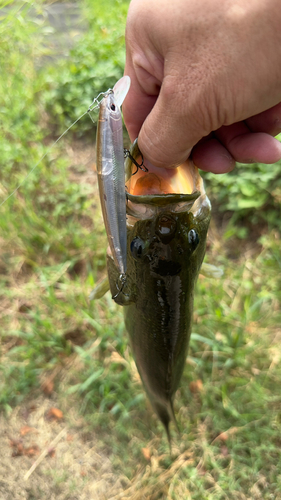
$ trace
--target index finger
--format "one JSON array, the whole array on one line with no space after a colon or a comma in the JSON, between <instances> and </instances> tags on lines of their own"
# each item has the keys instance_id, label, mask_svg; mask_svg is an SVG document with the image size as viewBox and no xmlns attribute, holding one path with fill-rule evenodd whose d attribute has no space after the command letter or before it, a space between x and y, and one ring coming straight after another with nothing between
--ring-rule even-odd
<instances>
[{"instance_id":1,"label":"index finger","mask_svg":"<svg viewBox=\"0 0 281 500\"><path fill-rule=\"evenodd\" d=\"M152 92L151 95L147 93L140 84L132 64L127 62L125 68L124 74L130 76L131 80L131 87L124 101L122 109L123 111L124 121L132 142L138 135L143 123L155 104L159 93L159 85L155 78L142 68L138 68L138 71L142 73L141 77L146 81Z\"/></svg>"}]
</instances>

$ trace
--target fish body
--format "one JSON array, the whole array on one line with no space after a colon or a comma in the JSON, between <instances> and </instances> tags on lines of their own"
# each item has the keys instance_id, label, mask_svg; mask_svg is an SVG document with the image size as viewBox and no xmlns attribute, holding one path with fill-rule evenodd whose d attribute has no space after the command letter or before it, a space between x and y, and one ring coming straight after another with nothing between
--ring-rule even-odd
<instances>
[{"instance_id":1,"label":"fish body","mask_svg":"<svg viewBox=\"0 0 281 500\"><path fill-rule=\"evenodd\" d=\"M126 271L127 251L126 247L127 243L126 226L126 204L125 181L124 163L123 132L121 112L113 91L107 93L101 102L100 107L97 131L97 169L100 198L103 216L109 244L115 264L119 272L119 275L123 275Z\"/></svg>"},{"instance_id":2,"label":"fish body","mask_svg":"<svg viewBox=\"0 0 281 500\"><path fill-rule=\"evenodd\" d=\"M133 355L144 386L154 409L164 425L169 438L169 421L174 420L173 400L181 378L185 364L191 330L194 294L194 288L204 256L211 209L210 203L205 193L202 180L196 168L190 163L194 183L192 192L188 194L170 193L163 194L137 195L127 194L128 199L127 212L128 216L127 227L127 263L126 284L122 292L118 294L118 271L111 256L107 258L110 289L117 303L124 305L125 326L129 334ZM143 182L147 182L148 177L143 176Z\"/></svg>"}]
</instances>

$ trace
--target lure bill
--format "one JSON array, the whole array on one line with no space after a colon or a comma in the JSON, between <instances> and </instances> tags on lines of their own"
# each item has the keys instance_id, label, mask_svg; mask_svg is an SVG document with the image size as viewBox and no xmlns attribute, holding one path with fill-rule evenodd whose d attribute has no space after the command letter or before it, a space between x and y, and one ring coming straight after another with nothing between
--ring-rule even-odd
<instances>
[{"instance_id":1,"label":"lure bill","mask_svg":"<svg viewBox=\"0 0 281 500\"><path fill-rule=\"evenodd\" d=\"M121 278L125 276L127 265L127 241L126 218L126 202L125 179L122 117L120 107L129 89L130 81L129 77L124 76L115 86L114 89L106 94L100 104L96 143L97 147L97 167L99 190L102 212L109 244L115 264Z\"/></svg>"},{"instance_id":2,"label":"lure bill","mask_svg":"<svg viewBox=\"0 0 281 500\"><path fill-rule=\"evenodd\" d=\"M125 75L114 85L113 90L114 95L116 103L120 108L128 92L130 87L131 81L129 76Z\"/></svg>"}]
</instances>

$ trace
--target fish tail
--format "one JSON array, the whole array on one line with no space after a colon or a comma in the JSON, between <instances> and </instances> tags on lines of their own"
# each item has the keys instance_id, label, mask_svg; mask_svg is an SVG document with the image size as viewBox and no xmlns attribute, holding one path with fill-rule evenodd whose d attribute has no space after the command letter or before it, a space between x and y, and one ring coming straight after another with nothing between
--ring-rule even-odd
<instances>
[{"instance_id":1,"label":"fish tail","mask_svg":"<svg viewBox=\"0 0 281 500\"><path fill-rule=\"evenodd\" d=\"M173 403L171 399L164 404L158 401L154 402L154 406L155 410L165 429L167 436L170 448L170 452L171 450L171 440L170 429L169 425L171 421L173 422L178 432L179 433L180 433L177 421L176 420L174 412Z\"/></svg>"}]
</instances>

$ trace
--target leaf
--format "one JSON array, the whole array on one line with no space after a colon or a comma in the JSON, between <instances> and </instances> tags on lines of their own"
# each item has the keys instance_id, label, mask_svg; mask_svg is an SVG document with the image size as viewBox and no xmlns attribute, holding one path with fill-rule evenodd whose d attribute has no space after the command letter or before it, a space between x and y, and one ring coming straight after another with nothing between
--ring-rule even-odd
<instances>
[{"instance_id":1,"label":"leaf","mask_svg":"<svg viewBox=\"0 0 281 500\"><path fill-rule=\"evenodd\" d=\"M142 448L142 452L144 457L147 461L150 461L151 457L151 452L149 448Z\"/></svg>"},{"instance_id":2,"label":"leaf","mask_svg":"<svg viewBox=\"0 0 281 500\"><path fill-rule=\"evenodd\" d=\"M35 444L31 445L28 447L24 447L22 442L23 441L19 440L10 439L10 446L13 448L12 457L23 456L23 455L28 456L33 456L38 455L40 451L39 447Z\"/></svg>"},{"instance_id":3,"label":"leaf","mask_svg":"<svg viewBox=\"0 0 281 500\"><path fill-rule=\"evenodd\" d=\"M194 394L202 392L203 388L203 384L202 380L198 379L198 380L190 382L189 387L190 391Z\"/></svg>"},{"instance_id":4,"label":"leaf","mask_svg":"<svg viewBox=\"0 0 281 500\"><path fill-rule=\"evenodd\" d=\"M27 425L26 425L24 426L20 429L20 435L23 436L24 436L29 433L36 432L38 431L34 428L30 427Z\"/></svg>"},{"instance_id":5,"label":"leaf","mask_svg":"<svg viewBox=\"0 0 281 500\"><path fill-rule=\"evenodd\" d=\"M251 183L247 182L249 183L245 183L241 184L240 188L242 193L243 194L248 197L253 197L253 196L258 194L256 186Z\"/></svg>"},{"instance_id":6,"label":"leaf","mask_svg":"<svg viewBox=\"0 0 281 500\"><path fill-rule=\"evenodd\" d=\"M40 448L35 444L27 448L24 448L24 455L27 456L31 457L39 454L40 450Z\"/></svg>"},{"instance_id":7,"label":"leaf","mask_svg":"<svg viewBox=\"0 0 281 500\"><path fill-rule=\"evenodd\" d=\"M239 428L237 427L232 427L226 431L221 433L214 439L213 443L220 441L224 442L228 440L232 435L236 434L239 430Z\"/></svg>"},{"instance_id":8,"label":"leaf","mask_svg":"<svg viewBox=\"0 0 281 500\"><path fill-rule=\"evenodd\" d=\"M80 385L80 389L82 392L86 391L89 386L103 374L104 370L103 367L95 372L89 377L88 378L85 382Z\"/></svg>"},{"instance_id":9,"label":"leaf","mask_svg":"<svg viewBox=\"0 0 281 500\"><path fill-rule=\"evenodd\" d=\"M63 413L60 409L53 407L49 409L46 415L46 418L50 420L60 420L64 418Z\"/></svg>"},{"instance_id":10,"label":"leaf","mask_svg":"<svg viewBox=\"0 0 281 500\"><path fill-rule=\"evenodd\" d=\"M194 340L205 343L206 344L211 346L212 347L214 346L215 342L212 340L204 337L199 334L195 333L192 333L191 336L192 340Z\"/></svg>"}]
</instances>

